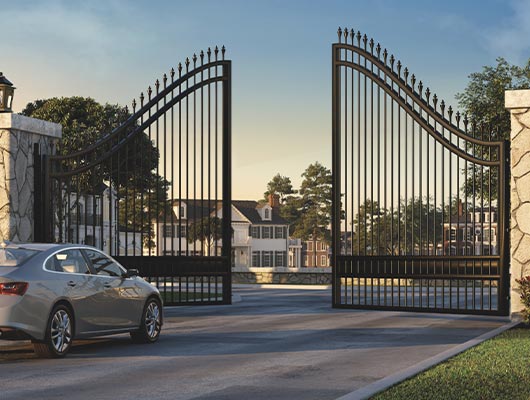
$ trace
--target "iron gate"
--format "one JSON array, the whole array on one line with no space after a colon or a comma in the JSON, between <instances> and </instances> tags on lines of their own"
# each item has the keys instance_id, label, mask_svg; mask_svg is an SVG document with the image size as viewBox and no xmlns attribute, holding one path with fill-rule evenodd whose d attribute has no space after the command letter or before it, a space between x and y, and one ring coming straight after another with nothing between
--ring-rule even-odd
<instances>
[{"instance_id":1,"label":"iron gate","mask_svg":"<svg viewBox=\"0 0 530 400\"><path fill-rule=\"evenodd\" d=\"M338 30L338 42L332 45L333 214L332 218L333 286L333 307L508 315L509 251L509 211L508 145L492 127L491 121L469 121L467 117L456 113L427 88L397 60L372 39L348 29Z\"/></svg>"},{"instance_id":2,"label":"iron gate","mask_svg":"<svg viewBox=\"0 0 530 400\"><path fill-rule=\"evenodd\" d=\"M144 278L157 285L167 304L231 304L231 61L225 59L225 46L186 60L162 79L139 96L139 104L133 99L132 112L120 126L83 150L73 154L42 157L37 165L37 186L44 208L36 213L35 237L40 241L90 244L106 251L128 268L136 268Z\"/></svg>"}]
</instances>

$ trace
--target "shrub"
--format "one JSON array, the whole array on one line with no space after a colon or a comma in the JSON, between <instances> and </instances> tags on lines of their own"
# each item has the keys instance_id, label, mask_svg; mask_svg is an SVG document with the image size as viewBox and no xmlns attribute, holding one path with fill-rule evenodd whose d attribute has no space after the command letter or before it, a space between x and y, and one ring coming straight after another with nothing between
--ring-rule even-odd
<instances>
[{"instance_id":1,"label":"shrub","mask_svg":"<svg viewBox=\"0 0 530 400\"><path fill-rule=\"evenodd\" d=\"M520 285L521 293L520 297L525 308L522 312L523 320L524 318L525 323L530 324L530 276L526 276L521 279L516 279L516 282Z\"/></svg>"}]
</instances>

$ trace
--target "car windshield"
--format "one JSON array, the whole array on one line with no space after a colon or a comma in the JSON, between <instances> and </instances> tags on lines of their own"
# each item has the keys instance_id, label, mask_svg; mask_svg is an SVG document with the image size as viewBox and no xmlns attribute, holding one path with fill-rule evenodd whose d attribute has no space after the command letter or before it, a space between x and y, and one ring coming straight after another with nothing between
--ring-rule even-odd
<instances>
[{"instance_id":1,"label":"car windshield","mask_svg":"<svg viewBox=\"0 0 530 400\"><path fill-rule=\"evenodd\" d=\"M27 260L32 257L40 251L36 250L32 250L23 248L0 248L0 267L16 267L22 264Z\"/></svg>"}]
</instances>

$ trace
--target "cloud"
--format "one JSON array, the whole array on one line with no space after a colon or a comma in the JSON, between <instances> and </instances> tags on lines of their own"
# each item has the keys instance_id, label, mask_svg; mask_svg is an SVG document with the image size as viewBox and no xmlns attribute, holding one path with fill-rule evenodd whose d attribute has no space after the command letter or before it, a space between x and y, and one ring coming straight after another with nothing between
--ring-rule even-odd
<instances>
[{"instance_id":1,"label":"cloud","mask_svg":"<svg viewBox=\"0 0 530 400\"><path fill-rule=\"evenodd\" d=\"M526 62L530 55L530 0L514 0L509 4L513 11L512 16L505 20L499 28L487 32L487 43L490 50L497 56L502 56L515 63L521 64Z\"/></svg>"}]
</instances>

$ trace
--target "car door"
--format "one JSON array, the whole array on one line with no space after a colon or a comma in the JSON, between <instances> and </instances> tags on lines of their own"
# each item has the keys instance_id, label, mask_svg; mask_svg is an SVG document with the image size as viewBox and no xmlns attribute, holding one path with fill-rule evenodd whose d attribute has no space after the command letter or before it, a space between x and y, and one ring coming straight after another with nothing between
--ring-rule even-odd
<instances>
[{"instance_id":1,"label":"car door","mask_svg":"<svg viewBox=\"0 0 530 400\"><path fill-rule=\"evenodd\" d=\"M68 299L72 305L74 313L76 325L76 333L82 333L96 329L94 322L93 304L95 292L94 280L91 274L87 261L79 249L64 249L54 254L48 258L45 264L45 270L53 274L53 277L49 280L54 287L55 293L60 297Z\"/></svg>"},{"instance_id":2,"label":"car door","mask_svg":"<svg viewBox=\"0 0 530 400\"><path fill-rule=\"evenodd\" d=\"M97 293L97 300L94 305L96 311L98 316L96 323L100 330L108 330L125 328L138 326L143 308L143 298L135 278L125 278L124 275L126 271L115 261L100 251L89 249L83 249L84 253L90 263L95 280L95 285Z\"/></svg>"}]
</instances>

